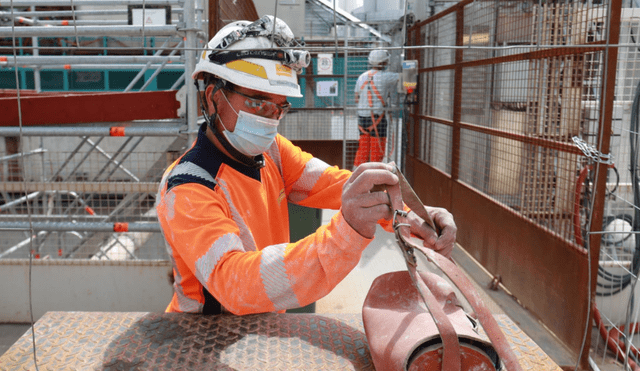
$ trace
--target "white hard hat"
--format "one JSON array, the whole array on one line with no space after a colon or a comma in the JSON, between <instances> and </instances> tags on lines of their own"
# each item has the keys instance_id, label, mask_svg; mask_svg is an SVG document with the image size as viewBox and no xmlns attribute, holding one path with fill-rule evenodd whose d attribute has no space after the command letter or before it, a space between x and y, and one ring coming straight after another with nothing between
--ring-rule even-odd
<instances>
[{"instance_id":1,"label":"white hard hat","mask_svg":"<svg viewBox=\"0 0 640 371\"><path fill-rule=\"evenodd\" d=\"M390 57L389 53L385 50L381 49L376 49L372 51L371 51L368 57L368 61L369 65L374 66L380 66L389 61Z\"/></svg>"},{"instance_id":2,"label":"white hard hat","mask_svg":"<svg viewBox=\"0 0 640 371\"><path fill-rule=\"evenodd\" d=\"M292 31L285 22L272 16L266 15L255 22L243 21L237 21L227 25L218 31L201 54L192 76L196 79L203 79L203 73L208 73L239 86L259 91L291 97L302 97L296 74L309 65L310 57L308 52L294 49L301 44L295 40Z\"/></svg>"}]
</instances>

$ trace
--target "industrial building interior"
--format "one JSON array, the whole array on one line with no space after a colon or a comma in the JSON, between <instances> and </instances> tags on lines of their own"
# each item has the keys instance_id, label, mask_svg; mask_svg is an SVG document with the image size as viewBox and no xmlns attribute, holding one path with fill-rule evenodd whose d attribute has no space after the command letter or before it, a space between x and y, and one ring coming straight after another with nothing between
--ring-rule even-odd
<instances>
[{"instance_id":1,"label":"industrial building interior","mask_svg":"<svg viewBox=\"0 0 640 371\"><path fill-rule=\"evenodd\" d=\"M191 73L208 40L226 24L272 14L285 21L312 57L298 78L304 97L288 99L292 107L280 123L277 132L330 165L353 170L359 137L354 90L358 76L368 69L368 53L382 47L390 53L389 69L402 77L386 109L389 125L383 161L397 164L422 203L450 210L459 229L453 259L500 327L523 370L640 370L637 281L640 264L640 161L638 157L640 89L640 1L636 0L363 0L13 0L0 6L0 213L0 370L32 369L378 369L373 339L363 326L363 304L374 281L386 273L408 270L397 236L380 227L356 268L328 295L312 305L283 313L221 318L173 317L163 313L172 296L170 261L154 207L162 173L193 143L203 119ZM307 208L289 203L291 241L300 240L328 222L337 210ZM422 269L442 275L443 268L430 259L419 261ZM467 311L472 300L456 287ZM482 321L480 334L486 338L488 332Z\"/></svg>"}]
</instances>

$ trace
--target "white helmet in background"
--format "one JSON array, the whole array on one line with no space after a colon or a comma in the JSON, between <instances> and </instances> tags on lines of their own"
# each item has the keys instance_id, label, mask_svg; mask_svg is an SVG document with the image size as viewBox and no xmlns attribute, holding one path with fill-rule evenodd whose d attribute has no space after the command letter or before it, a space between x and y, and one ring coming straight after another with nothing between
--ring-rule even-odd
<instances>
[{"instance_id":1,"label":"white helmet in background","mask_svg":"<svg viewBox=\"0 0 640 371\"><path fill-rule=\"evenodd\" d=\"M369 65L374 67L378 67L382 66L388 62L390 58L390 54L385 50L381 49L377 49L372 51L371 51L368 57L368 61Z\"/></svg>"},{"instance_id":2,"label":"white helmet in background","mask_svg":"<svg viewBox=\"0 0 640 371\"><path fill-rule=\"evenodd\" d=\"M192 76L196 79L203 79L203 73L208 73L239 86L259 91L290 97L302 97L296 74L309 65L311 55L306 51L293 49L304 45L295 40L293 33L283 20L266 15L254 22L244 21L237 21L227 25L218 31L201 54Z\"/></svg>"}]
</instances>

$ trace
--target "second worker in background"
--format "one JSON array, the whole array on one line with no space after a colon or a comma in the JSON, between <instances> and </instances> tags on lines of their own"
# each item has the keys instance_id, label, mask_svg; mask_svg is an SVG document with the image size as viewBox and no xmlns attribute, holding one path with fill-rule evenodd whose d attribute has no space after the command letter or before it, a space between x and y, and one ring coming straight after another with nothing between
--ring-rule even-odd
<instances>
[{"instance_id":1,"label":"second worker in background","mask_svg":"<svg viewBox=\"0 0 640 371\"><path fill-rule=\"evenodd\" d=\"M370 69L359 76L355 86L355 101L358 108L357 113L358 119L359 141L354 163L354 168L366 162L379 162L383 160L385 153L388 124L387 110L400 78L400 74L386 70L390 59L389 53L382 49L377 49L370 52L368 62Z\"/></svg>"}]
</instances>

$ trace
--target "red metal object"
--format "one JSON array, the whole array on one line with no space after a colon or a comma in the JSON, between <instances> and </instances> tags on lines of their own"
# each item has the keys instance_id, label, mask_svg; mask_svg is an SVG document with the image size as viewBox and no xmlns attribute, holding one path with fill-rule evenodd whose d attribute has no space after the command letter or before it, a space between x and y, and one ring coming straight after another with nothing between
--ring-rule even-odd
<instances>
[{"instance_id":1,"label":"red metal object","mask_svg":"<svg viewBox=\"0 0 640 371\"><path fill-rule=\"evenodd\" d=\"M432 354L435 352L439 357L441 353L441 364L443 370L452 371L460 371L462 364L462 357L463 351L458 338L459 329L466 329L465 324L470 327L467 319L461 311L460 307L456 308L456 303L452 300L452 294L455 295L451 289L444 290L443 281L433 274L417 272L416 266L409 266L409 273L415 283L419 293L422 298L427 305L428 310L437 328L437 333L441 340L441 346L432 346L433 350L428 353ZM410 359L410 363L406 366L412 368L423 369L422 364ZM453 317L454 313L458 315L450 321L449 316ZM465 366L464 370L470 369Z\"/></svg>"},{"instance_id":2,"label":"red metal object","mask_svg":"<svg viewBox=\"0 0 640 371\"><path fill-rule=\"evenodd\" d=\"M407 272L395 272L377 278L372 285L363 307L363 323L370 342L372 358L377 369L430 370L456 371L465 370L501 370L500 357L509 371L518 371L522 369L505 336L491 313L481 300L470 281L451 260L411 240L409 225L404 222L408 212L396 208L393 218L393 227L397 242L403 253L407 267ZM386 188L390 201L396 199L395 195L400 191L403 202L429 224L434 224L421 201L406 181L400 170L395 169L400 181L396 186ZM426 259L446 275L471 305L490 342L477 331L477 323L462 308L453 289L447 281L435 274L419 271L415 251L421 252Z\"/></svg>"},{"instance_id":3,"label":"red metal object","mask_svg":"<svg viewBox=\"0 0 640 371\"><path fill-rule=\"evenodd\" d=\"M511 350L510 346L504 334L500 329L495 319L488 308L483 303L469 280L455 264L450 260L432 250L413 243L414 248L422 252L427 258L432 263L442 270L461 292L467 300L475 312L480 322L508 370L513 371L517 371L521 370L517 357Z\"/></svg>"},{"instance_id":4,"label":"red metal object","mask_svg":"<svg viewBox=\"0 0 640 371\"><path fill-rule=\"evenodd\" d=\"M65 92L51 93L37 93L26 91L20 91L20 102L18 106L17 91L6 91L0 92L0 111L4 114L0 116L0 126L18 126L21 118L22 126L49 125L103 122L119 122L123 121L178 118L178 109L181 105L176 99L176 91L168 91L117 93L103 93L99 92L83 93L69 93ZM18 109L20 106L20 116Z\"/></svg>"},{"instance_id":5,"label":"red metal object","mask_svg":"<svg viewBox=\"0 0 640 371\"><path fill-rule=\"evenodd\" d=\"M125 136L125 127L115 126L110 128L110 135L113 136Z\"/></svg>"},{"instance_id":6,"label":"red metal object","mask_svg":"<svg viewBox=\"0 0 640 371\"><path fill-rule=\"evenodd\" d=\"M494 349L487 339L474 330L473 324L462 309L451 286L442 278L433 273L420 273L421 278L430 288L429 293L436 301L435 305L429 304L429 310L424 304L408 272L400 271L385 274L377 278L373 283L364 303L363 310L363 321L374 365L378 370L470 370L474 369L487 370L495 370L499 361L497 357L492 358L488 355ZM456 344L460 342L457 353L447 349L446 339L438 330L438 322L442 319L433 320L434 308L443 313L446 321L455 329Z\"/></svg>"},{"instance_id":7,"label":"red metal object","mask_svg":"<svg viewBox=\"0 0 640 371\"><path fill-rule=\"evenodd\" d=\"M119 233L128 232L129 228L128 223L118 222L119 223L114 223L114 229L113 227L114 232Z\"/></svg>"}]
</instances>

